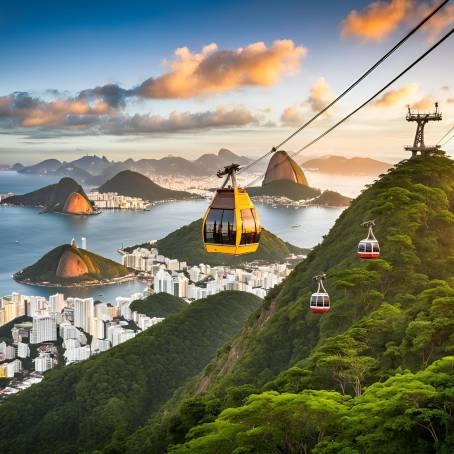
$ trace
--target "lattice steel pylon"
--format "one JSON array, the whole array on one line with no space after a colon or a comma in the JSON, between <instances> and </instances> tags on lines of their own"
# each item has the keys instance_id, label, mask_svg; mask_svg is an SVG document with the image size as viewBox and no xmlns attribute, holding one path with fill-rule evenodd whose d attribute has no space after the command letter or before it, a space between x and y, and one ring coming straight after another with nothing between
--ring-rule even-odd
<instances>
[{"instance_id":1,"label":"lattice steel pylon","mask_svg":"<svg viewBox=\"0 0 454 454\"><path fill-rule=\"evenodd\" d=\"M442 120L442 114L438 110L438 104L436 101L435 106L435 112L431 113L412 113L409 105L408 108L408 112L406 118L407 121L412 122L417 122L417 128L414 141L413 146L406 146L405 150L412 152L412 157L417 156L418 152L422 155L427 155L431 154L440 153L440 145L426 146L424 142L424 128L426 124L430 121L438 121Z\"/></svg>"}]
</instances>

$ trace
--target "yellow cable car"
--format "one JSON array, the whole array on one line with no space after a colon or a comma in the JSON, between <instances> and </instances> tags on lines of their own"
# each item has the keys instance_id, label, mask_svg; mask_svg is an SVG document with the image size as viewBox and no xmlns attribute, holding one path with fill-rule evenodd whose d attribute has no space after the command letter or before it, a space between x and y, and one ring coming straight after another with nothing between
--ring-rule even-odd
<instances>
[{"instance_id":1,"label":"yellow cable car","mask_svg":"<svg viewBox=\"0 0 454 454\"><path fill-rule=\"evenodd\" d=\"M235 174L239 169L238 164L232 164L216 174L219 178L227 176L221 188L217 190L212 202L206 212L203 221L202 234L205 250L210 253L221 253L231 255L240 255L255 252L259 245L261 227L258 214L245 189L237 186ZM231 179L231 185L226 185Z\"/></svg>"}]
</instances>

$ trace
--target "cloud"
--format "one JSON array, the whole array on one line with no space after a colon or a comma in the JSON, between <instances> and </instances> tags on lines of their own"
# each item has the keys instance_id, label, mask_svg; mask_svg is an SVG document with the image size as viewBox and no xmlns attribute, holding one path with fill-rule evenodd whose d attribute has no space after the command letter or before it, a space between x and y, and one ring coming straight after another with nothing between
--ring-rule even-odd
<instances>
[{"instance_id":1,"label":"cloud","mask_svg":"<svg viewBox=\"0 0 454 454\"><path fill-rule=\"evenodd\" d=\"M103 86L99 86L93 89L87 89L80 92L77 99L84 100L103 99L101 100L113 108L124 107L125 105L125 101L126 97L131 96L133 92L132 90L127 90L120 87L116 84L108 84Z\"/></svg>"},{"instance_id":2,"label":"cloud","mask_svg":"<svg viewBox=\"0 0 454 454\"><path fill-rule=\"evenodd\" d=\"M259 123L259 119L248 110L242 107L234 107L229 109L221 105L216 108L215 110L195 113L173 111L170 115L166 117L159 115L142 115L138 114L127 117L119 117L105 123L102 128L104 133L109 134L119 134L167 133L194 130L239 127Z\"/></svg>"},{"instance_id":3,"label":"cloud","mask_svg":"<svg viewBox=\"0 0 454 454\"><path fill-rule=\"evenodd\" d=\"M125 111L129 98L153 98L168 99L189 98L202 95L219 93L247 86L270 86L277 82L281 75L297 71L300 62L307 52L305 48L297 45L291 40L276 40L268 47L262 42L253 43L245 47L231 50L219 50L215 43L204 47L200 53L193 53L186 47L177 49L173 60L165 63L166 71L162 76L148 79L136 87L126 89L114 83L99 86L83 90L73 96L55 89L48 89L42 99L27 92L17 92L0 97L0 128L6 132L20 133L21 129L38 131L41 138L55 130L67 134L99 134L108 131L115 134L132 133L165 132L209 128L236 127L248 124L264 124L267 113L258 111L253 114L243 107L228 108L221 106L211 111L194 113L184 112L174 112L168 117L157 115L127 115Z\"/></svg>"},{"instance_id":4,"label":"cloud","mask_svg":"<svg viewBox=\"0 0 454 454\"><path fill-rule=\"evenodd\" d=\"M165 64L168 69L167 73L157 78L151 78L145 81L133 91L135 95L147 98L158 98L165 99L188 98L205 94L219 93L245 86L269 86L275 84L282 74L291 73L297 70L300 60L306 55L307 51L304 47L298 46L291 40L276 40L269 48L262 42L253 43L244 48L240 48L233 50L219 50L215 43L205 46L200 53L193 53L186 47L176 49L174 60Z\"/></svg>"},{"instance_id":5,"label":"cloud","mask_svg":"<svg viewBox=\"0 0 454 454\"><path fill-rule=\"evenodd\" d=\"M431 12L440 3L438 0L431 2L425 2L419 3L414 0L392 0L388 1L374 1L361 11L352 10L348 15L342 24L341 35L344 37L352 36L360 38L365 41L380 41L386 38L404 22L414 25ZM427 33L430 41L432 41L445 29L450 25L454 23L454 4L448 4L440 10L423 26L422 30Z\"/></svg>"},{"instance_id":6,"label":"cloud","mask_svg":"<svg viewBox=\"0 0 454 454\"><path fill-rule=\"evenodd\" d=\"M244 107L228 107L221 105L210 111L192 113L174 111L167 117L160 115L125 115L120 111L111 108L107 102L99 99L91 102L77 98L70 100L59 100L48 102L32 97L27 93L17 93L4 97L0 97L0 126L5 132L16 133L27 130L37 131L37 137L49 137L53 134L75 135L110 134L120 135L127 134L140 134L167 133L191 130L240 127L248 125L259 125L265 116L261 113L254 114Z\"/></svg>"},{"instance_id":7,"label":"cloud","mask_svg":"<svg viewBox=\"0 0 454 454\"><path fill-rule=\"evenodd\" d=\"M376 1L369 4L366 8L361 11L352 10L342 24L342 29L341 33L343 37L354 36L362 38L366 40L373 40L378 41L385 38L400 25L404 18L406 13L412 2L411 0L392 0L388 2Z\"/></svg>"},{"instance_id":8,"label":"cloud","mask_svg":"<svg viewBox=\"0 0 454 454\"><path fill-rule=\"evenodd\" d=\"M320 77L312 87L309 96L308 101L313 111L319 111L323 109L328 103L334 99L334 95L331 90L327 82L324 77Z\"/></svg>"},{"instance_id":9,"label":"cloud","mask_svg":"<svg viewBox=\"0 0 454 454\"><path fill-rule=\"evenodd\" d=\"M372 103L373 106L383 108L390 107L400 103L404 101L408 101L408 99L415 95L418 89L418 84L414 83L411 83L401 88L387 91L386 91L381 97Z\"/></svg>"},{"instance_id":10,"label":"cloud","mask_svg":"<svg viewBox=\"0 0 454 454\"><path fill-rule=\"evenodd\" d=\"M296 105L292 105L284 109L282 113L280 118L281 122L284 126L298 126L304 123L304 115Z\"/></svg>"},{"instance_id":11,"label":"cloud","mask_svg":"<svg viewBox=\"0 0 454 454\"><path fill-rule=\"evenodd\" d=\"M64 125L67 121L72 122L76 116L87 121L90 117L96 117L113 113L111 107L106 103L99 99L92 102L80 99L59 99L48 102L36 97L32 97L28 92L17 92L7 96L0 97L0 121L7 122L11 125L25 127L23 128L50 126L54 127Z\"/></svg>"}]
</instances>

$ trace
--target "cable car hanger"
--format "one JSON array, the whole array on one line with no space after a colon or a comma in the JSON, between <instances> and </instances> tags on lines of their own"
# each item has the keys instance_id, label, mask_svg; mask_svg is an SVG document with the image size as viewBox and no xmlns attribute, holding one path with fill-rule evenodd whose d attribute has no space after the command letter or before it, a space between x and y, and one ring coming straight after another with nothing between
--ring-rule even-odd
<instances>
[{"instance_id":1,"label":"cable car hanger","mask_svg":"<svg viewBox=\"0 0 454 454\"><path fill-rule=\"evenodd\" d=\"M326 273L322 272L312 278L317 282L317 291L311 295L310 302L310 308L311 312L316 313L327 313L330 309L330 300L329 295L324 286L323 282L326 277Z\"/></svg>"},{"instance_id":2,"label":"cable car hanger","mask_svg":"<svg viewBox=\"0 0 454 454\"><path fill-rule=\"evenodd\" d=\"M364 239L359 242L357 250L357 255L362 259L375 259L380 257L380 250L379 243L376 238L373 232L373 226L375 226L375 220L369 220L362 223L361 222L361 226L368 228L368 236Z\"/></svg>"},{"instance_id":3,"label":"cable car hanger","mask_svg":"<svg viewBox=\"0 0 454 454\"><path fill-rule=\"evenodd\" d=\"M202 227L202 237L205 250L210 253L221 253L231 255L240 255L255 252L259 245L260 234L262 230L259 217L255 207L245 189L237 186L236 175L240 168L239 164L232 164L217 172L218 178L226 177L221 187L217 189L214 197L204 216ZM232 185L227 186L230 180Z\"/></svg>"}]
</instances>

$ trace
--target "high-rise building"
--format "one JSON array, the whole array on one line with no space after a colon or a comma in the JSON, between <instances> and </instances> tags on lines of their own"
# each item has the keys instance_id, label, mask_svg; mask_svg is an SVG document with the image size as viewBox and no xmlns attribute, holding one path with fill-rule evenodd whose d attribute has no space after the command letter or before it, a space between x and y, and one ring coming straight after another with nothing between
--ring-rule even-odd
<instances>
[{"instance_id":1,"label":"high-rise building","mask_svg":"<svg viewBox=\"0 0 454 454\"><path fill-rule=\"evenodd\" d=\"M81 249L82 249L86 250L87 248L87 241L86 237L81 237Z\"/></svg>"},{"instance_id":2,"label":"high-rise building","mask_svg":"<svg viewBox=\"0 0 454 454\"><path fill-rule=\"evenodd\" d=\"M92 325L92 321L94 317L94 302L93 298L84 298L86 299L78 298L74 298L74 326L78 327L82 329L87 333L92 334L93 329Z\"/></svg>"},{"instance_id":3,"label":"high-rise building","mask_svg":"<svg viewBox=\"0 0 454 454\"><path fill-rule=\"evenodd\" d=\"M57 294L49 296L49 305L48 305L50 314L51 313L60 313L63 309L65 306L65 301L64 294L58 293Z\"/></svg>"},{"instance_id":4,"label":"high-rise building","mask_svg":"<svg viewBox=\"0 0 454 454\"><path fill-rule=\"evenodd\" d=\"M154 278L154 287L155 293L166 293L173 294L173 283L172 276L168 272L161 268L157 273Z\"/></svg>"},{"instance_id":5,"label":"high-rise building","mask_svg":"<svg viewBox=\"0 0 454 454\"><path fill-rule=\"evenodd\" d=\"M30 337L30 343L35 344L50 341L57 341L57 328L55 319L49 316L39 316L33 318L33 325Z\"/></svg>"}]
</instances>

